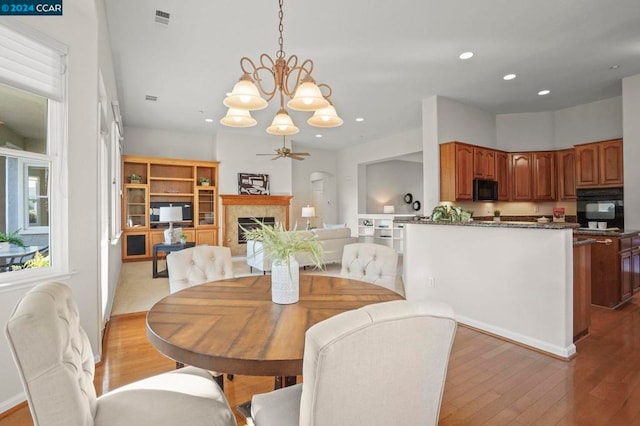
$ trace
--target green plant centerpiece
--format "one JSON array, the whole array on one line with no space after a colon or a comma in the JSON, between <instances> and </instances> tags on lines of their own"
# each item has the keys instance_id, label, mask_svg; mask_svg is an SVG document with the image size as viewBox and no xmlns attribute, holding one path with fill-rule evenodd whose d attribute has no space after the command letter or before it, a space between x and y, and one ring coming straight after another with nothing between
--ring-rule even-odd
<instances>
[{"instance_id":1,"label":"green plant centerpiece","mask_svg":"<svg viewBox=\"0 0 640 426\"><path fill-rule=\"evenodd\" d=\"M4 243L11 244L21 247L25 247L24 241L22 237L20 237L19 233L21 229L17 229L12 232L7 233L0 231L0 243Z\"/></svg>"},{"instance_id":2,"label":"green plant centerpiece","mask_svg":"<svg viewBox=\"0 0 640 426\"><path fill-rule=\"evenodd\" d=\"M286 231L281 222L273 226L256 221L257 227L250 229L241 228L247 241L254 240L253 253L247 253L247 256L254 256L262 252L272 261L271 279L272 289L272 302L280 304L287 304L296 303L299 299L299 264L294 255L301 253L308 253L312 263L316 268L323 269L323 248L317 236L311 232L303 231Z\"/></svg>"},{"instance_id":3,"label":"green plant centerpiece","mask_svg":"<svg viewBox=\"0 0 640 426\"><path fill-rule=\"evenodd\" d=\"M434 208L430 217L431 221L446 222L461 222L463 223L470 222L472 218L472 212L466 211L458 206L454 206L446 204L442 204L444 205L439 205Z\"/></svg>"},{"instance_id":4,"label":"green plant centerpiece","mask_svg":"<svg viewBox=\"0 0 640 426\"><path fill-rule=\"evenodd\" d=\"M494 221L500 221L501 211L499 210L494 210Z\"/></svg>"},{"instance_id":5,"label":"green plant centerpiece","mask_svg":"<svg viewBox=\"0 0 640 426\"><path fill-rule=\"evenodd\" d=\"M209 186L210 182L210 179L206 177L199 177L198 180L199 184L203 186Z\"/></svg>"}]
</instances>

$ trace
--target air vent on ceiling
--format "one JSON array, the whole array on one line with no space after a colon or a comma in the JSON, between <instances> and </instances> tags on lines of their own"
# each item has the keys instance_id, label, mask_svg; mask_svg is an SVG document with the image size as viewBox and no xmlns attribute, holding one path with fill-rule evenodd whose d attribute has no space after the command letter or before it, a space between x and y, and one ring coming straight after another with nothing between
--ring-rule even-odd
<instances>
[{"instance_id":1,"label":"air vent on ceiling","mask_svg":"<svg viewBox=\"0 0 640 426\"><path fill-rule=\"evenodd\" d=\"M155 15L155 22L162 24L167 25L169 24L170 14L166 12L160 10L156 10Z\"/></svg>"},{"instance_id":2,"label":"air vent on ceiling","mask_svg":"<svg viewBox=\"0 0 640 426\"><path fill-rule=\"evenodd\" d=\"M145 98L145 100L150 101L156 102L158 98L156 97L158 96L150 95L146 95Z\"/></svg>"}]
</instances>

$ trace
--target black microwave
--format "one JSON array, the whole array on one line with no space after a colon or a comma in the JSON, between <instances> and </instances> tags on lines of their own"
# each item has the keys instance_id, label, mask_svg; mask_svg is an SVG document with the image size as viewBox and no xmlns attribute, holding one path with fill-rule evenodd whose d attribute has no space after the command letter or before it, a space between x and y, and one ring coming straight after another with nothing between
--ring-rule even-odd
<instances>
[{"instance_id":1,"label":"black microwave","mask_svg":"<svg viewBox=\"0 0 640 426\"><path fill-rule=\"evenodd\" d=\"M473 201L498 201L498 182L489 180L477 179L473 179Z\"/></svg>"}]
</instances>

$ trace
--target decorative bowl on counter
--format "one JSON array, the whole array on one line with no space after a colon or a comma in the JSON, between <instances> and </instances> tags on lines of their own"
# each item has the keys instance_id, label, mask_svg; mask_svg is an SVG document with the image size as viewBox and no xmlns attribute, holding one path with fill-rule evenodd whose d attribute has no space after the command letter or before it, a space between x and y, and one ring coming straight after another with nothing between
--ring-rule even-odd
<instances>
[{"instance_id":1,"label":"decorative bowl on counter","mask_svg":"<svg viewBox=\"0 0 640 426\"><path fill-rule=\"evenodd\" d=\"M537 219L537 222L539 223L546 224L544 223L549 223L550 221L550 219L546 217L541 217Z\"/></svg>"}]
</instances>

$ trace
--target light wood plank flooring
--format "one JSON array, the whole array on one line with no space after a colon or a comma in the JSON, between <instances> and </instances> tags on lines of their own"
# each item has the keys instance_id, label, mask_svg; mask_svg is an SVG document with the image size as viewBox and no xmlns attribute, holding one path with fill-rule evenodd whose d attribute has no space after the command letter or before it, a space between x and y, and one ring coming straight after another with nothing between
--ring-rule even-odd
<instances>
[{"instance_id":1,"label":"light wood plank flooring","mask_svg":"<svg viewBox=\"0 0 640 426\"><path fill-rule=\"evenodd\" d=\"M452 352L440 417L440 425L640 425L640 305L636 299L617 311L593 308L593 318L590 335L578 343L578 355L571 361L562 361L518 346L464 327L459 326ZM97 369L96 384L99 393L147 376L174 368L174 363L161 355L146 341L144 314L132 314L113 317L106 338L106 356L104 364ZM225 391L232 407L251 398L252 394L272 390L273 378L236 376L233 382L225 381ZM0 426L28 425L32 424L26 407L0 419ZM381 372L379 380L393 380L393 372ZM245 423L238 417L240 425Z\"/></svg>"}]
</instances>

